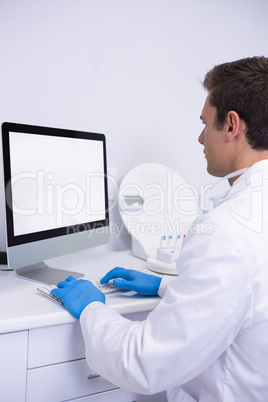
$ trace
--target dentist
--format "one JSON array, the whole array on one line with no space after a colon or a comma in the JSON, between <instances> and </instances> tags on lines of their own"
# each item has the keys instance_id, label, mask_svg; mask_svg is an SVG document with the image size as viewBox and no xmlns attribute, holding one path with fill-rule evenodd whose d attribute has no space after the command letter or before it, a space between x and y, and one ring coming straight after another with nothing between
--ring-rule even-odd
<instances>
[{"instance_id":1,"label":"dentist","mask_svg":"<svg viewBox=\"0 0 268 402\"><path fill-rule=\"evenodd\" d=\"M69 312L79 319L86 347L86 356L90 368L123 389L140 393L151 394L166 390L169 401L190 402L194 401L211 402L221 401L264 402L268 400L268 143L268 57L252 57L216 66L205 77L203 84L208 93L201 115L204 128L198 139L203 148L209 174L218 177L229 176L230 191L218 203L217 207L194 222L197 227L207 222L213 227L213 233L207 234L200 230L190 231L186 237L177 264L178 276L171 281L169 277L160 278L117 267L106 274L102 280L103 284L112 278L117 286L148 295L159 295L162 299L144 322L131 322L105 305L105 296L89 282L70 277L60 283L54 293L60 296Z\"/></svg>"}]
</instances>

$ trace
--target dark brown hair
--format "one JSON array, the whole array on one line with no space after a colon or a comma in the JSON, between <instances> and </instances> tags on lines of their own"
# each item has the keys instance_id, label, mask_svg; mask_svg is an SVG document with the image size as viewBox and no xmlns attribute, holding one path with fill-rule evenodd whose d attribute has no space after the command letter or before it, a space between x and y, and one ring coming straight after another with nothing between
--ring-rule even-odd
<instances>
[{"instance_id":1,"label":"dark brown hair","mask_svg":"<svg viewBox=\"0 0 268 402\"><path fill-rule=\"evenodd\" d=\"M216 119L216 124L218 129L222 128L227 116L228 112L232 110L236 111L241 119L245 121L247 128L246 134L248 142L252 148L261 150L268 149L268 58L262 56L258 57L247 58L215 66L212 70L207 73L203 82L203 86L210 94L210 105L217 108Z\"/></svg>"}]
</instances>

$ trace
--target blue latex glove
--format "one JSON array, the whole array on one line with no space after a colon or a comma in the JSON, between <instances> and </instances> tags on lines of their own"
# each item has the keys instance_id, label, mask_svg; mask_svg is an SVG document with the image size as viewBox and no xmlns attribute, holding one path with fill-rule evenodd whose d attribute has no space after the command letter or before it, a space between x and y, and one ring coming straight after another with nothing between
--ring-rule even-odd
<instances>
[{"instance_id":1,"label":"blue latex glove","mask_svg":"<svg viewBox=\"0 0 268 402\"><path fill-rule=\"evenodd\" d=\"M50 293L60 297L64 305L69 312L75 317L79 319L81 314L85 307L91 303L97 301L105 303L105 295L90 282L86 280L78 279L80 280L75 279L73 276L69 276L65 281L58 283L58 289L53 289Z\"/></svg>"},{"instance_id":2,"label":"blue latex glove","mask_svg":"<svg viewBox=\"0 0 268 402\"><path fill-rule=\"evenodd\" d=\"M108 282L109 280L114 279L113 282L117 287L128 290L131 290L143 295L157 295L160 284L162 278L156 276L143 273L133 270L123 269L125 268L116 267L110 271L99 281L103 284Z\"/></svg>"}]
</instances>

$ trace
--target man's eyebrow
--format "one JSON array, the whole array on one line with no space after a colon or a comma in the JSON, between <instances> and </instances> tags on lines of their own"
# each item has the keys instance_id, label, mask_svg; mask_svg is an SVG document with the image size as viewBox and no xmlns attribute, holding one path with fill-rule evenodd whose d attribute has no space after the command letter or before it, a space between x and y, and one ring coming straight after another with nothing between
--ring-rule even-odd
<instances>
[{"instance_id":1,"label":"man's eyebrow","mask_svg":"<svg viewBox=\"0 0 268 402\"><path fill-rule=\"evenodd\" d=\"M204 121L204 119L202 115L200 115L201 122L202 121Z\"/></svg>"}]
</instances>

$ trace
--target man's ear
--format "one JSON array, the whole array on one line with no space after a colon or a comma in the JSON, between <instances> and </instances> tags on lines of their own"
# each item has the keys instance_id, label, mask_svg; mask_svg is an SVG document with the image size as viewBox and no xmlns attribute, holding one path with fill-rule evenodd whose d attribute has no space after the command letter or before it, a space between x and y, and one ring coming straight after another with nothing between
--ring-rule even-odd
<instances>
[{"instance_id":1,"label":"man's ear","mask_svg":"<svg viewBox=\"0 0 268 402\"><path fill-rule=\"evenodd\" d=\"M245 124L243 120L241 119L237 113L237 112L231 110L231 111L228 112L227 119L227 138L228 142L230 142L234 140L241 132L244 132Z\"/></svg>"}]
</instances>

